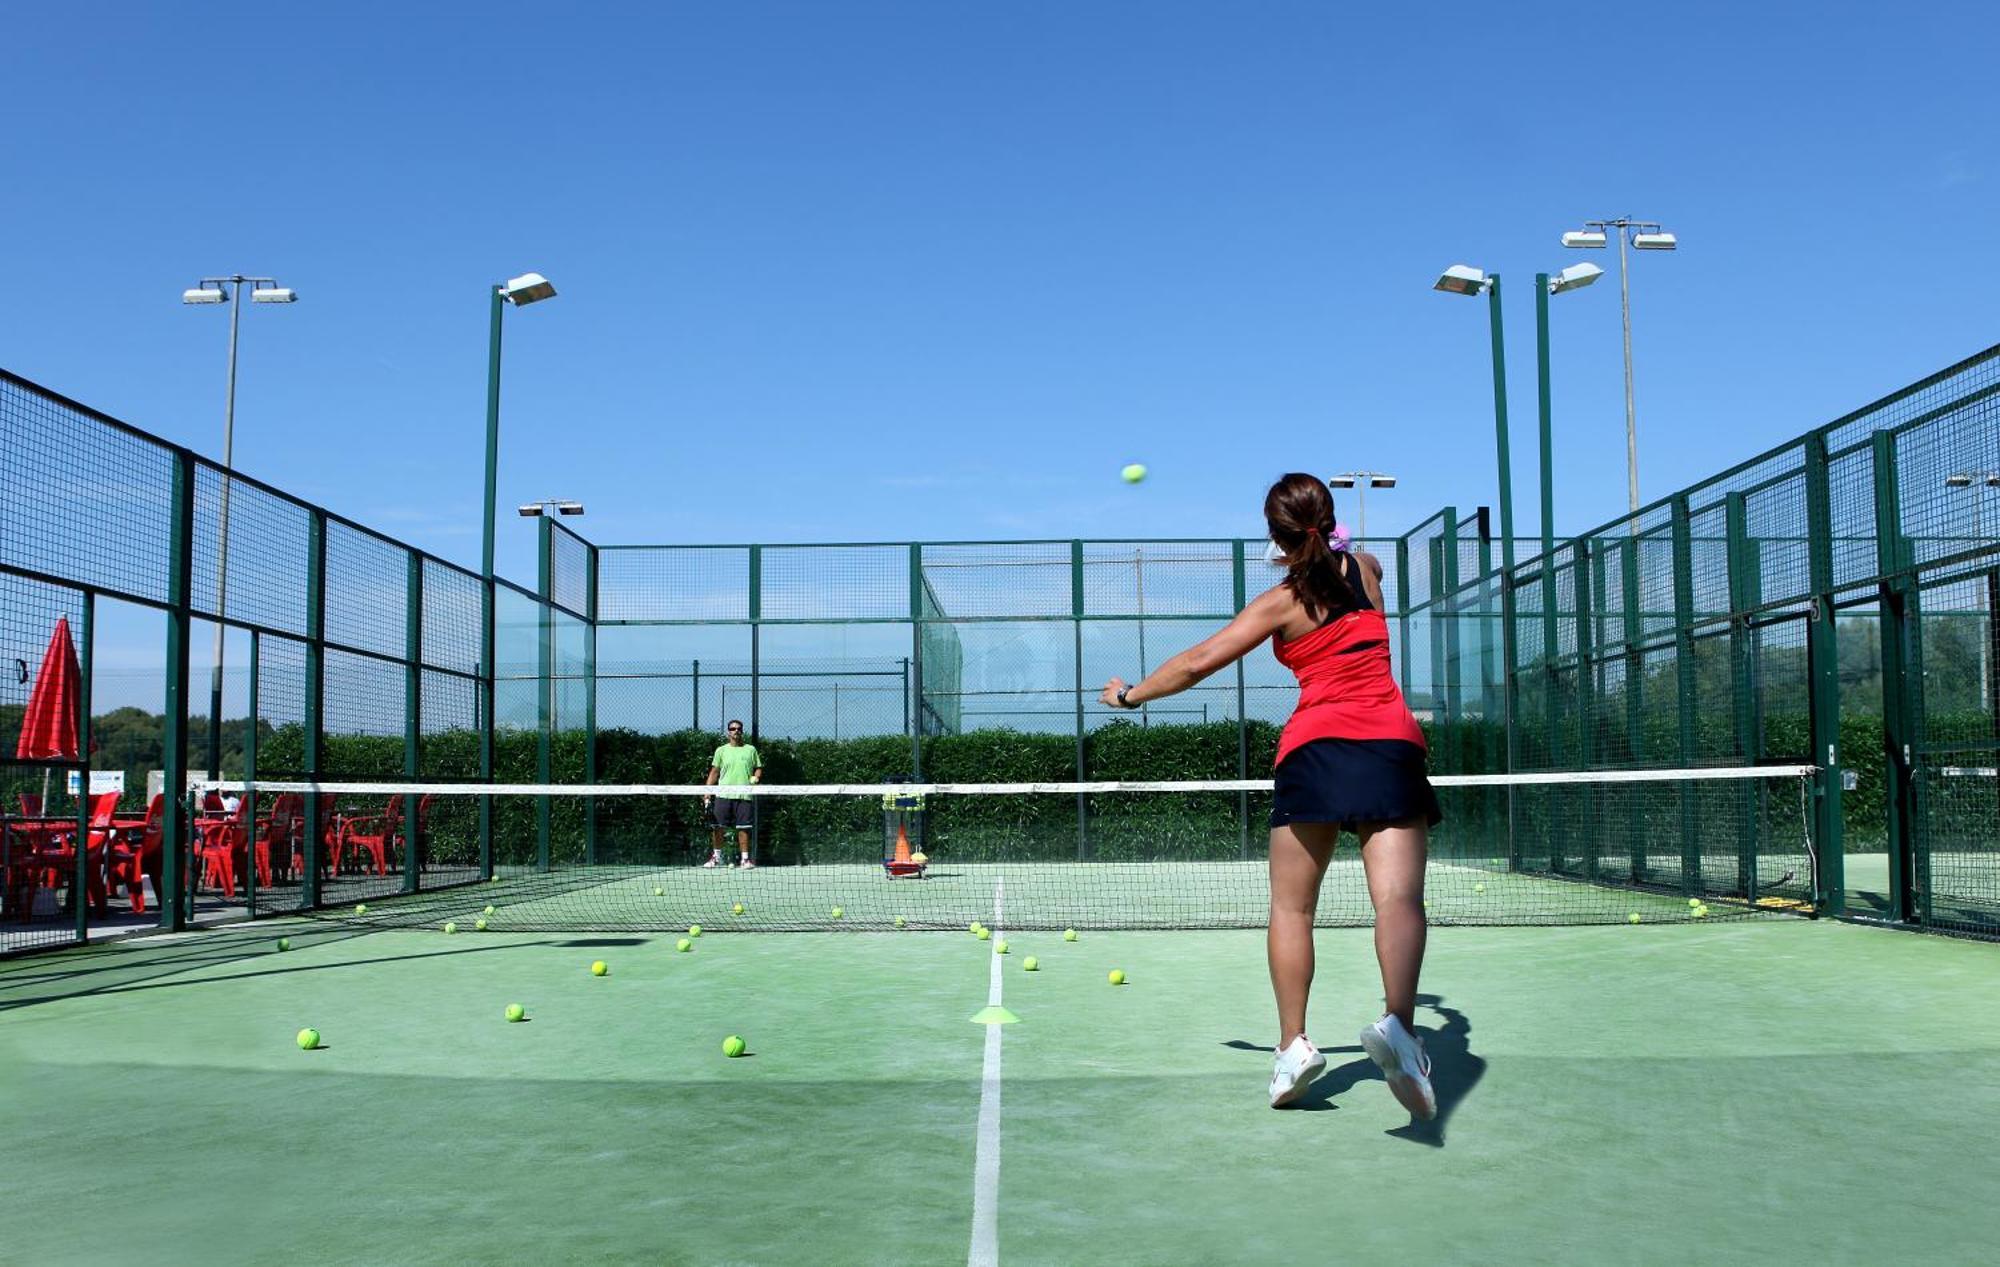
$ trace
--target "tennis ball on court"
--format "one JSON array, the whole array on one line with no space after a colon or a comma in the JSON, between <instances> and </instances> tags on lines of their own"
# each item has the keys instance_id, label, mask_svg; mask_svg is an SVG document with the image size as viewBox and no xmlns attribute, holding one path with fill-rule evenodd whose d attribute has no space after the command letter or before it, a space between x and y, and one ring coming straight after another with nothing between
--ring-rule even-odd
<instances>
[{"instance_id":1,"label":"tennis ball on court","mask_svg":"<svg viewBox=\"0 0 2000 1267\"><path fill-rule=\"evenodd\" d=\"M1642 922L1642 918L1639 912L1633 912L1628 915L1628 922L1635 925Z\"/></svg>"},{"instance_id":2,"label":"tennis ball on court","mask_svg":"<svg viewBox=\"0 0 2000 1267\"><path fill-rule=\"evenodd\" d=\"M696 924L689 927L686 934L691 938L699 938L702 934L702 929L700 925Z\"/></svg>"},{"instance_id":3,"label":"tennis ball on court","mask_svg":"<svg viewBox=\"0 0 2000 1267\"><path fill-rule=\"evenodd\" d=\"M1009 953L1009 943L1004 940L999 940L994 943L994 952L997 954L1005 954Z\"/></svg>"},{"instance_id":4,"label":"tennis ball on court","mask_svg":"<svg viewBox=\"0 0 2000 1267\"><path fill-rule=\"evenodd\" d=\"M281 952L289 951L291 944L289 938L280 938L277 943L277 949Z\"/></svg>"},{"instance_id":5,"label":"tennis ball on court","mask_svg":"<svg viewBox=\"0 0 2000 1267\"><path fill-rule=\"evenodd\" d=\"M981 926L977 931L975 935L980 940L989 940L991 931Z\"/></svg>"},{"instance_id":6,"label":"tennis ball on court","mask_svg":"<svg viewBox=\"0 0 2000 1267\"><path fill-rule=\"evenodd\" d=\"M974 920L968 924L968 930L970 933L977 934L981 927L980 921Z\"/></svg>"},{"instance_id":7,"label":"tennis ball on court","mask_svg":"<svg viewBox=\"0 0 2000 1267\"><path fill-rule=\"evenodd\" d=\"M1123 970L1117 969L1109 971L1108 978L1109 983L1115 986L1119 986L1126 983L1126 975Z\"/></svg>"},{"instance_id":8,"label":"tennis ball on court","mask_svg":"<svg viewBox=\"0 0 2000 1267\"><path fill-rule=\"evenodd\" d=\"M302 1050L313 1050L319 1047L321 1042L321 1035L316 1029L306 1028L299 1031L296 1038L298 1047Z\"/></svg>"},{"instance_id":9,"label":"tennis ball on court","mask_svg":"<svg viewBox=\"0 0 2000 1267\"><path fill-rule=\"evenodd\" d=\"M732 914L740 916L745 913L745 908L743 904L739 902L732 905Z\"/></svg>"},{"instance_id":10,"label":"tennis ball on court","mask_svg":"<svg viewBox=\"0 0 2000 1267\"><path fill-rule=\"evenodd\" d=\"M1709 909L1705 904L1692 909L1692 917L1696 919L1705 919L1709 913Z\"/></svg>"},{"instance_id":11,"label":"tennis ball on court","mask_svg":"<svg viewBox=\"0 0 2000 1267\"><path fill-rule=\"evenodd\" d=\"M1701 898L1691 896L1688 900L1688 905L1691 909L1699 907L1704 904Z\"/></svg>"},{"instance_id":12,"label":"tennis ball on court","mask_svg":"<svg viewBox=\"0 0 2000 1267\"><path fill-rule=\"evenodd\" d=\"M525 1016L525 1010L523 1006L517 1003L511 1003L506 1006L504 1014L507 1022L521 1022Z\"/></svg>"},{"instance_id":13,"label":"tennis ball on court","mask_svg":"<svg viewBox=\"0 0 2000 1267\"><path fill-rule=\"evenodd\" d=\"M608 973L608 965L603 961L594 961L590 966L591 975L602 977Z\"/></svg>"},{"instance_id":14,"label":"tennis ball on court","mask_svg":"<svg viewBox=\"0 0 2000 1267\"><path fill-rule=\"evenodd\" d=\"M455 934L457 930L457 926L455 922L447 921L443 926L443 931L447 934Z\"/></svg>"},{"instance_id":15,"label":"tennis ball on court","mask_svg":"<svg viewBox=\"0 0 2000 1267\"><path fill-rule=\"evenodd\" d=\"M743 1055L747 1047L745 1040L739 1036L731 1035L724 1040L722 1047L723 1054L729 1058L735 1058Z\"/></svg>"},{"instance_id":16,"label":"tennis ball on court","mask_svg":"<svg viewBox=\"0 0 2000 1267\"><path fill-rule=\"evenodd\" d=\"M1127 483L1136 484L1144 480L1148 473L1145 465L1138 463L1131 463L1123 467L1121 471L1121 478Z\"/></svg>"},{"instance_id":17,"label":"tennis ball on court","mask_svg":"<svg viewBox=\"0 0 2000 1267\"><path fill-rule=\"evenodd\" d=\"M483 916L475 921L475 931L487 931L488 927L488 922Z\"/></svg>"},{"instance_id":18,"label":"tennis ball on court","mask_svg":"<svg viewBox=\"0 0 2000 1267\"><path fill-rule=\"evenodd\" d=\"M916 852L911 855L911 861L918 866L922 866L927 864L928 860L927 854L920 852Z\"/></svg>"},{"instance_id":19,"label":"tennis ball on court","mask_svg":"<svg viewBox=\"0 0 2000 1267\"><path fill-rule=\"evenodd\" d=\"M677 941L676 946L677 951L684 952L689 952L692 948L692 941L684 937Z\"/></svg>"},{"instance_id":20,"label":"tennis ball on court","mask_svg":"<svg viewBox=\"0 0 2000 1267\"><path fill-rule=\"evenodd\" d=\"M903 916L899 915L894 918L894 926L898 928L902 928L906 926L906 921Z\"/></svg>"},{"instance_id":21,"label":"tennis ball on court","mask_svg":"<svg viewBox=\"0 0 2000 1267\"><path fill-rule=\"evenodd\" d=\"M484 907L483 913L485 916L492 917L496 912L496 908L490 904Z\"/></svg>"},{"instance_id":22,"label":"tennis ball on court","mask_svg":"<svg viewBox=\"0 0 2000 1267\"><path fill-rule=\"evenodd\" d=\"M834 906L831 911L831 918L838 920L844 917L844 909L839 906Z\"/></svg>"},{"instance_id":23,"label":"tennis ball on court","mask_svg":"<svg viewBox=\"0 0 2000 1267\"><path fill-rule=\"evenodd\" d=\"M367 907L365 903L355 905L354 912L357 915L365 915L367 911Z\"/></svg>"},{"instance_id":24,"label":"tennis ball on court","mask_svg":"<svg viewBox=\"0 0 2000 1267\"><path fill-rule=\"evenodd\" d=\"M1026 956L1023 961L1023 970L1032 972L1038 970L1038 959L1033 956Z\"/></svg>"},{"instance_id":25,"label":"tennis ball on court","mask_svg":"<svg viewBox=\"0 0 2000 1267\"><path fill-rule=\"evenodd\" d=\"M1063 938L1066 942L1074 942L1078 940L1078 935L1075 929L1069 928L1064 931Z\"/></svg>"},{"instance_id":26,"label":"tennis ball on court","mask_svg":"<svg viewBox=\"0 0 2000 1267\"><path fill-rule=\"evenodd\" d=\"M1484 894L1486 887L1484 883L1479 883L1475 885L1475 893Z\"/></svg>"},{"instance_id":27,"label":"tennis ball on court","mask_svg":"<svg viewBox=\"0 0 2000 1267\"><path fill-rule=\"evenodd\" d=\"M658 897L664 896L664 888L656 886L653 890L653 896Z\"/></svg>"}]
</instances>

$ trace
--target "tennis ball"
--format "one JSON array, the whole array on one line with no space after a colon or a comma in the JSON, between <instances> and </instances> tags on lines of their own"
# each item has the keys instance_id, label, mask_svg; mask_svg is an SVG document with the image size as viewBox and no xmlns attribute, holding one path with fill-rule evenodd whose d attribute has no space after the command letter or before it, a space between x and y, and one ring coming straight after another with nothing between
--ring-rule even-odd
<instances>
[{"instance_id":1,"label":"tennis ball","mask_svg":"<svg viewBox=\"0 0 2000 1267\"><path fill-rule=\"evenodd\" d=\"M447 934L454 934L457 930L457 926L455 922L447 921L443 926L443 931Z\"/></svg>"},{"instance_id":2,"label":"tennis ball","mask_svg":"<svg viewBox=\"0 0 2000 1267\"><path fill-rule=\"evenodd\" d=\"M1032 955L1024 958L1022 966L1024 970L1032 972L1038 970L1038 959Z\"/></svg>"},{"instance_id":3,"label":"tennis ball","mask_svg":"<svg viewBox=\"0 0 2000 1267\"><path fill-rule=\"evenodd\" d=\"M486 931L488 928L488 921L483 916L475 921L475 931Z\"/></svg>"},{"instance_id":4,"label":"tennis ball","mask_svg":"<svg viewBox=\"0 0 2000 1267\"><path fill-rule=\"evenodd\" d=\"M507 1022L521 1022L525 1016L525 1010L523 1006L517 1003L511 1003L506 1006L504 1014Z\"/></svg>"},{"instance_id":5,"label":"tennis ball","mask_svg":"<svg viewBox=\"0 0 2000 1267\"><path fill-rule=\"evenodd\" d=\"M1475 885L1475 893L1482 894L1485 892L1486 887L1484 883L1479 883Z\"/></svg>"},{"instance_id":6,"label":"tennis ball","mask_svg":"<svg viewBox=\"0 0 2000 1267\"><path fill-rule=\"evenodd\" d=\"M1117 969L1109 971L1108 977L1109 983L1115 986L1126 984L1126 975L1123 970Z\"/></svg>"},{"instance_id":7,"label":"tennis ball","mask_svg":"<svg viewBox=\"0 0 2000 1267\"><path fill-rule=\"evenodd\" d=\"M1693 918L1698 919L1705 919L1709 913L1709 908L1705 905L1694 907L1691 913Z\"/></svg>"},{"instance_id":8,"label":"tennis ball","mask_svg":"<svg viewBox=\"0 0 2000 1267\"><path fill-rule=\"evenodd\" d=\"M702 934L702 929L700 925L696 924L689 927L686 934L691 938L699 938Z\"/></svg>"},{"instance_id":9,"label":"tennis ball","mask_svg":"<svg viewBox=\"0 0 2000 1267\"><path fill-rule=\"evenodd\" d=\"M838 920L844 917L844 909L839 906L834 906L831 911L831 918Z\"/></svg>"},{"instance_id":10,"label":"tennis ball","mask_svg":"<svg viewBox=\"0 0 2000 1267\"><path fill-rule=\"evenodd\" d=\"M981 926L976 933L976 937L980 940L989 940L991 931Z\"/></svg>"},{"instance_id":11,"label":"tennis ball","mask_svg":"<svg viewBox=\"0 0 2000 1267\"><path fill-rule=\"evenodd\" d=\"M922 866L927 864L928 860L927 854L920 851L911 854L911 861L918 866Z\"/></svg>"},{"instance_id":12,"label":"tennis ball","mask_svg":"<svg viewBox=\"0 0 2000 1267\"><path fill-rule=\"evenodd\" d=\"M1009 943L1004 940L999 940L994 943L994 952L997 954L1005 954L1009 953Z\"/></svg>"},{"instance_id":13,"label":"tennis ball","mask_svg":"<svg viewBox=\"0 0 2000 1267\"><path fill-rule=\"evenodd\" d=\"M745 1040L739 1036L731 1035L724 1040L722 1047L723 1054L729 1058L735 1058L743 1055L747 1047Z\"/></svg>"},{"instance_id":14,"label":"tennis ball","mask_svg":"<svg viewBox=\"0 0 2000 1267\"><path fill-rule=\"evenodd\" d=\"M1690 897L1688 900L1688 905L1691 909L1699 907L1705 903L1698 897Z\"/></svg>"},{"instance_id":15,"label":"tennis ball","mask_svg":"<svg viewBox=\"0 0 2000 1267\"><path fill-rule=\"evenodd\" d=\"M485 916L492 917L496 912L496 908L490 904L484 908L483 913Z\"/></svg>"},{"instance_id":16,"label":"tennis ball","mask_svg":"<svg viewBox=\"0 0 2000 1267\"><path fill-rule=\"evenodd\" d=\"M365 915L367 911L367 907L365 903L355 905L354 912L357 915Z\"/></svg>"},{"instance_id":17,"label":"tennis ball","mask_svg":"<svg viewBox=\"0 0 2000 1267\"><path fill-rule=\"evenodd\" d=\"M1144 480L1148 473L1145 465L1138 463L1131 463L1123 467L1121 471L1121 478L1127 483L1136 484Z\"/></svg>"},{"instance_id":18,"label":"tennis ball","mask_svg":"<svg viewBox=\"0 0 2000 1267\"><path fill-rule=\"evenodd\" d=\"M894 926L898 928L902 928L906 926L906 921L903 916L899 915L894 918Z\"/></svg>"},{"instance_id":19,"label":"tennis ball","mask_svg":"<svg viewBox=\"0 0 2000 1267\"><path fill-rule=\"evenodd\" d=\"M601 977L608 973L608 965L603 961L594 961L590 966L590 970L593 975Z\"/></svg>"},{"instance_id":20,"label":"tennis ball","mask_svg":"<svg viewBox=\"0 0 2000 1267\"><path fill-rule=\"evenodd\" d=\"M745 908L743 904L739 902L732 905L732 914L739 916L745 913Z\"/></svg>"},{"instance_id":21,"label":"tennis ball","mask_svg":"<svg viewBox=\"0 0 2000 1267\"><path fill-rule=\"evenodd\" d=\"M690 939L683 937L677 941L676 946L677 951L684 952L689 952L692 948L692 943Z\"/></svg>"},{"instance_id":22,"label":"tennis ball","mask_svg":"<svg viewBox=\"0 0 2000 1267\"><path fill-rule=\"evenodd\" d=\"M280 938L277 943L277 948L280 952L289 951L291 944L289 938Z\"/></svg>"},{"instance_id":23,"label":"tennis ball","mask_svg":"<svg viewBox=\"0 0 2000 1267\"><path fill-rule=\"evenodd\" d=\"M1069 928L1064 931L1063 938L1066 942L1074 942L1078 940L1078 935L1075 929Z\"/></svg>"},{"instance_id":24,"label":"tennis ball","mask_svg":"<svg viewBox=\"0 0 2000 1267\"><path fill-rule=\"evenodd\" d=\"M1642 922L1642 918L1639 912L1633 912L1628 915L1628 922L1635 925Z\"/></svg>"},{"instance_id":25,"label":"tennis ball","mask_svg":"<svg viewBox=\"0 0 2000 1267\"><path fill-rule=\"evenodd\" d=\"M664 896L664 888L656 886L653 890L653 896L658 897Z\"/></svg>"},{"instance_id":26,"label":"tennis ball","mask_svg":"<svg viewBox=\"0 0 2000 1267\"><path fill-rule=\"evenodd\" d=\"M298 1047L302 1050L313 1050L319 1047L321 1042L321 1035L316 1029L306 1028L299 1031L296 1038Z\"/></svg>"},{"instance_id":27,"label":"tennis ball","mask_svg":"<svg viewBox=\"0 0 2000 1267\"><path fill-rule=\"evenodd\" d=\"M968 932L975 934L979 932L981 925L979 921L973 920L968 925Z\"/></svg>"}]
</instances>

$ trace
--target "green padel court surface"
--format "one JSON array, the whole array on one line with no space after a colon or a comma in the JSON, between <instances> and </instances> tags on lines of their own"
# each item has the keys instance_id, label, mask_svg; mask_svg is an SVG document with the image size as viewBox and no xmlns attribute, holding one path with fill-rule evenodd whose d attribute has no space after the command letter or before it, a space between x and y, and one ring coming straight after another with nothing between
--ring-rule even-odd
<instances>
[{"instance_id":1,"label":"green padel court surface","mask_svg":"<svg viewBox=\"0 0 2000 1267\"><path fill-rule=\"evenodd\" d=\"M967 1020L988 1002L993 946L964 933L708 934L679 954L671 937L370 929L293 921L0 962L0 1131L9 1144L0 1200L11 1214L0 1259L25 1263L955 1263L969 1258L987 1028ZM1001 1029L997 1251L1002 1263L1547 1262L1589 1263L1987 1261L1999 1239L2000 947L1823 923L1768 920L1722 924L1436 931L1419 1025L1429 1034L1443 1110L1437 1125L1412 1127L1352 1044L1378 997L1367 930L1324 931L1312 1030L1332 1064L1300 1111L1264 1107L1273 1026L1259 932L1017 933L1003 962L1004 1005L1022 1019ZM311 1024L325 1049L299 1051L293 1034ZM748 1039L748 1057L721 1056L727 1034ZM528 1023L502 1021L509 1001L526 1005Z\"/></svg>"}]
</instances>

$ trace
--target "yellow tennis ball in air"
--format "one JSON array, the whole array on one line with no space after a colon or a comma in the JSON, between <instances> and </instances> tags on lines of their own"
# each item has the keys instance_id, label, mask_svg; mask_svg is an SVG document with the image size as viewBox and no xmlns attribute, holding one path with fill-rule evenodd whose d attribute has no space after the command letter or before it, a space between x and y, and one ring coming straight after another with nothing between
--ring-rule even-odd
<instances>
[{"instance_id":1,"label":"yellow tennis ball in air","mask_svg":"<svg viewBox=\"0 0 2000 1267\"><path fill-rule=\"evenodd\" d=\"M608 973L608 965L603 961L594 961L590 966L591 975L602 977Z\"/></svg>"},{"instance_id":2,"label":"yellow tennis ball in air","mask_svg":"<svg viewBox=\"0 0 2000 1267\"><path fill-rule=\"evenodd\" d=\"M1147 468L1144 464L1132 463L1123 467L1121 471L1121 479L1130 484L1136 484L1143 481L1148 473Z\"/></svg>"},{"instance_id":3,"label":"yellow tennis ball in air","mask_svg":"<svg viewBox=\"0 0 2000 1267\"><path fill-rule=\"evenodd\" d=\"M1114 969L1109 972L1108 977L1109 983L1115 986L1119 986L1126 983L1126 975L1122 969Z\"/></svg>"}]
</instances>

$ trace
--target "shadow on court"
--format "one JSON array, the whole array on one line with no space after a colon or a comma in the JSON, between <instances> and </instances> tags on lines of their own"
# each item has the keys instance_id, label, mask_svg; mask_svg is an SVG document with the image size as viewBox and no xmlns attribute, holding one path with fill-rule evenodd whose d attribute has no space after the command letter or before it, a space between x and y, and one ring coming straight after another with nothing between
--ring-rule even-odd
<instances>
[{"instance_id":1,"label":"shadow on court","mask_svg":"<svg viewBox=\"0 0 2000 1267\"><path fill-rule=\"evenodd\" d=\"M1432 1082L1438 1113L1431 1122L1415 1122L1388 1132L1391 1136L1434 1147L1444 1147L1447 1122L1460 1104L1482 1078L1488 1062L1470 1051L1471 1023L1463 1012L1445 1005L1440 995L1418 994L1417 1007L1435 1012L1444 1022L1440 1027L1425 1027L1419 1018L1418 1030L1432 1062ZM1339 1108L1336 1099L1362 1081L1384 1081L1380 1071L1358 1045L1320 1047L1323 1055L1354 1055L1358 1058L1326 1071L1305 1095L1290 1106L1295 1111L1327 1111ZM1274 1053L1273 1046L1232 1039L1223 1045L1236 1049Z\"/></svg>"}]
</instances>

